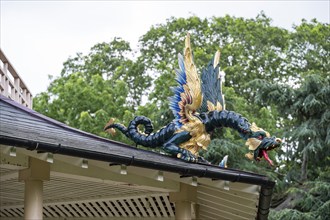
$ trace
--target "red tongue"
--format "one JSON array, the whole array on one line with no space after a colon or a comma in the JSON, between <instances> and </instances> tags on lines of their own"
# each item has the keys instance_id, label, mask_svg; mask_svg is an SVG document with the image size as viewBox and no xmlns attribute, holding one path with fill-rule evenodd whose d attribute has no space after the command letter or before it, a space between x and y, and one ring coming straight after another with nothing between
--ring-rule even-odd
<instances>
[{"instance_id":1,"label":"red tongue","mask_svg":"<svg viewBox=\"0 0 330 220\"><path fill-rule=\"evenodd\" d=\"M263 158L264 156L265 160L267 160L270 165L273 166L273 161L269 159L271 158L268 157L268 155L266 150L262 150Z\"/></svg>"}]
</instances>

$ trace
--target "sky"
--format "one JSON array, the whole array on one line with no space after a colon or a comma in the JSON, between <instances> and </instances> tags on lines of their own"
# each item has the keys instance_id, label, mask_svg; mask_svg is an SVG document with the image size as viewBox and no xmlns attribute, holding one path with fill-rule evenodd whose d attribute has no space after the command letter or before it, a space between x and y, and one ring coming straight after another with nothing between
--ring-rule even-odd
<instances>
[{"instance_id":1,"label":"sky","mask_svg":"<svg viewBox=\"0 0 330 220\"><path fill-rule=\"evenodd\" d=\"M28 1L0 0L0 47L34 96L39 93L45 91L50 83L48 76L59 76L64 62L70 57L74 57L76 53L81 52L87 54L93 45L103 42L109 42L115 37L120 37L129 42L133 49L138 49L138 39L149 30L152 25L163 23L172 16L186 18L193 15L203 18L215 16L220 17L226 15L248 18L254 18L262 11L272 19L272 25L292 30L293 25L299 25L302 19L310 20L314 18L321 22L330 23L330 0L301 0L287 1L283 0L253 1L215 1L136 1L54 1Z\"/></svg>"}]
</instances>

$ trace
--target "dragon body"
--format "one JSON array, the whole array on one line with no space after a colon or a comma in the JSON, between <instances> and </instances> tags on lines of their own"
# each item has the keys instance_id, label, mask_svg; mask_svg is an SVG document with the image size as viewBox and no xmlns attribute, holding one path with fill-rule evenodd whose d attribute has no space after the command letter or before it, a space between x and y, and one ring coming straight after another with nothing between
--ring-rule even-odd
<instances>
[{"instance_id":1,"label":"dragon body","mask_svg":"<svg viewBox=\"0 0 330 220\"><path fill-rule=\"evenodd\" d=\"M211 133L217 128L227 127L236 130L245 141L251 151L245 155L250 159L260 160L263 156L272 166L273 162L269 158L267 152L275 148L280 146L281 140L274 137L270 137L269 133L258 127L236 112L225 110L224 97L222 93L222 84L223 80L219 66L220 52L217 52L214 57L203 71L200 79L194 64L190 44L190 37L188 33L185 43L184 57L179 54L179 65L180 69L176 70L178 86L172 89L174 94L170 99L170 106L175 117L173 121L158 131L154 133L151 120L144 116L138 116L133 119L127 127L121 124L115 123L113 119L105 126L105 130L114 133L116 128L137 144L147 147L162 147L164 151L178 158L192 162L208 162L197 154L202 149L206 150L211 140ZM138 129L139 125L145 126L143 132Z\"/></svg>"}]
</instances>

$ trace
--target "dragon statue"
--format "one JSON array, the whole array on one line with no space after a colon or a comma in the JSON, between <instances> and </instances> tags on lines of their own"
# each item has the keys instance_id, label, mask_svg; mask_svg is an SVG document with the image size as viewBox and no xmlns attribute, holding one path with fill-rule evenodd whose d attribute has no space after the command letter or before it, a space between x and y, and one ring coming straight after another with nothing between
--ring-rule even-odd
<instances>
[{"instance_id":1,"label":"dragon statue","mask_svg":"<svg viewBox=\"0 0 330 220\"><path fill-rule=\"evenodd\" d=\"M206 150L211 140L210 133L217 128L228 127L238 131L241 137L246 140L246 144L250 150L245 156L250 159L260 161L263 156L271 166L274 163L269 159L267 151L269 151L280 146L282 140L274 137L270 137L269 133L258 127L254 123L250 124L247 119L235 112L225 110L224 97L222 93L223 72L221 71L219 66L220 52L218 51L203 71L200 78L193 60L193 56L190 44L190 36L188 33L185 40L185 46L183 56L178 54L179 67L176 71L178 85L172 89L174 94L170 99L170 107L173 112L175 119L165 127L154 133L152 123L150 119L144 116L137 116L129 123L128 127L121 124L115 123L113 118L105 127L104 130L114 134L116 128L137 144L147 147L161 147L167 153L175 157L191 162L195 162L208 163L205 159L198 155L200 149ZM144 126L144 133L138 129L139 124Z\"/></svg>"}]
</instances>

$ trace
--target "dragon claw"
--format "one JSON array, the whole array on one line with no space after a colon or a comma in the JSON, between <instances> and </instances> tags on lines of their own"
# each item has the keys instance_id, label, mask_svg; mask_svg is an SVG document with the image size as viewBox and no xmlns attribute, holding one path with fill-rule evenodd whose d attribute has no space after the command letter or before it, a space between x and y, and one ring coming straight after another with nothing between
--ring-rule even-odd
<instances>
[{"instance_id":1,"label":"dragon claw","mask_svg":"<svg viewBox=\"0 0 330 220\"><path fill-rule=\"evenodd\" d=\"M196 162L198 161L196 157L190 152L184 149L182 149L182 152L177 154L177 158L182 159L189 162Z\"/></svg>"},{"instance_id":2,"label":"dragon claw","mask_svg":"<svg viewBox=\"0 0 330 220\"><path fill-rule=\"evenodd\" d=\"M193 154L189 151L184 149L183 148L181 152L177 154L177 158L184 160L188 162L199 163L204 163L209 164L211 163L202 157L201 156L197 156Z\"/></svg>"}]
</instances>

